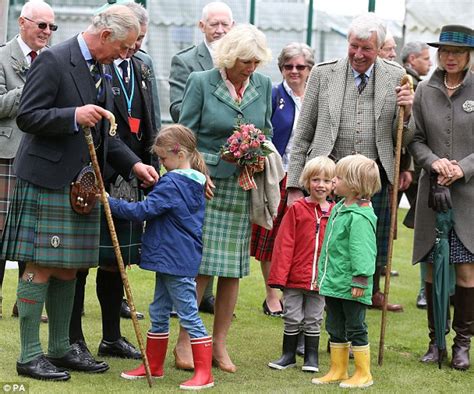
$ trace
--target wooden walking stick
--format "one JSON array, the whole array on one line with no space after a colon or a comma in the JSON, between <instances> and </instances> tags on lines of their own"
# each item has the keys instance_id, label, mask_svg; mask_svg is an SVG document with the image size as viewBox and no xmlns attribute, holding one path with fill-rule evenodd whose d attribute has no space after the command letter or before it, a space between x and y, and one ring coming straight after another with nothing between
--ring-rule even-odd
<instances>
[{"instance_id":1,"label":"wooden walking stick","mask_svg":"<svg viewBox=\"0 0 474 394\"><path fill-rule=\"evenodd\" d=\"M152 378L148 360L146 354L143 339L141 333L131 290L124 264L119 244L118 238L116 233L111 211L100 170L96 154L92 135L90 127L83 127L84 132L94 170L98 183L101 201L103 205L116 258L125 290L127 300L130 306L132 321L142 358L149 387L152 387ZM117 126L115 122L115 116L107 110L110 123L109 135L115 135Z\"/></svg>"},{"instance_id":2,"label":"wooden walking stick","mask_svg":"<svg viewBox=\"0 0 474 394\"><path fill-rule=\"evenodd\" d=\"M397 128L395 154L394 173L393 188L391 198L391 218L388 245L387 263L385 269L385 273L384 299L382 313L381 328L379 345L378 362L379 367L383 364L384 348L385 334L387 318L387 308L390 283L390 276L392 260L394 233L397 219L398 197L399 174L401 154L404 117L405 108L402 105L399 110L399 114ZM406 74L401 78L400 87L409 82L412 92L413 90L413 85L411 77Z\"/></svg>"}]
</instances>

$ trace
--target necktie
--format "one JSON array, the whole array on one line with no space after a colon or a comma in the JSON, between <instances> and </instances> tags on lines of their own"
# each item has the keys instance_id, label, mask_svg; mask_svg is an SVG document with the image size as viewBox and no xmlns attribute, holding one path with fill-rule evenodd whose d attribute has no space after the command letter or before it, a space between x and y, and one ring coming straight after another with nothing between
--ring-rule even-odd
<instances>
[{"instance_id":1,"label":"necktie","mask_svg":"<svg viewBox=\"0 0 474 394\"><path fill-rule=\"evenodd\" d=\"M129 84L129 80L128 67L128 62L127 60L123 60L119 65L122 71L122 79L126 90L127 90L128 93L130 88Z\"/></svg>"},{"instance_id":2,"label":"necktie","mask_svg":"<svg viewBox=\"0 0 474 394\"><path fill-rule=\"evenodd\" d=\"M358 89L360 95L366 86L367 84L367 81L365 73L361 73L360 75L359 73L360 82L358 86Z\"/></svg>"},{"instance_id":3,"label":"necktie","mask_svg":"<svg viewBox=\"0 0 474 394\"><path fill-rule=\"evenodd\" d=\"M95 85L96 91L97 99L99 103L103 103L105 98L104 93L104 88L102 85L102 77L99 66L93 59L91 59L87 62L89 62L89 69Z\"/></svg>"},{"instance_id":4,"label":"necktie","mask_svg":"<svg viewBox=\"0 0 474 394\"><path fill-rule=\"evenodd\" d=\"M39 54L35 51L31 51L29 54L30 58L31 58L31 62L33 62L37 56Z\"/></svg>"}]
</instances>

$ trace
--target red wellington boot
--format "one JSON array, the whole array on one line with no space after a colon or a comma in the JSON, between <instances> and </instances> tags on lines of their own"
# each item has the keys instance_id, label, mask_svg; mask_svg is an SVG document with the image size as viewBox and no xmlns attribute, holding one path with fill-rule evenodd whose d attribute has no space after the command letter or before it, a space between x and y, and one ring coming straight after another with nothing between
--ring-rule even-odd
<instances>
[{"instance_id":1,"label":"red wellington boot","mask_svg":"<svg viewBox=\"0 0 474 394\"><path fill-rule=\"evenodd\" d=\"M147 337L146 352L152 377L157 378L162 378L164 374L163 368L168 344L169 333L154 333L148 332ZM135 369L128 371L121 372L121 377L127 379L131 380L145 378L146 374L143 363Z\"/></svg>"},{"instance_id":2,"label":"red wellington boot","mask_svg":"<svg viewBox=\"0 0 474 394\"><path fill-rule=\"evenodd\" d=\"M215 386L214 385L214 380L212 374L212 337L208 336L208 337L197 338L191 339L191 343L194 363L194 376L189 380L180 385L180 389L193 390L198 390Z\"/></svg>"}]
</instances>

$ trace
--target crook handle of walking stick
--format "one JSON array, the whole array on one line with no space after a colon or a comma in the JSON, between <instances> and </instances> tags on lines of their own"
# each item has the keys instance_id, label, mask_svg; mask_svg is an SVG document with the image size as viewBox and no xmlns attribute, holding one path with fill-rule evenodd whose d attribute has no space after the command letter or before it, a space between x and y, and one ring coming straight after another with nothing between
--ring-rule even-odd
<instances>
[{"instance_id":1,"label":"crook handle of walking stick","mask_svg":"<svg viewBox=\"0 0 474 394\"><path fill-rule=\"evenodd\" d=\"M116 233L111 211L100 170L94 145L92 134L90 127L83 127L84 133L92 163L99 187L101 199L103 206L114 250L125 291L126 297L130 307L131 311L132 322L141 354L149 387L152 387L152 378L148 359L146 355L145 348L138 321L132 293L125 268L119 244L118 238ZM117 128L114 115L107 110L110 123L109 135L114 136Z\"/></svg>"},{"instance_id":2,"label":"crook handle of walking stick","mask_svg":"<svg viewBox=\"0 0 474 394\"><path fill-rule=\"evenodd\" d=\"M397 217L398 197L398 192L400 165L404 120L405 109L402 105L399 110L396 137L395 158L393 180L393 186L390 205L391 209L390 229L389 234L387 259L384 292L384 298L382 312L381 328L379 346L378 363L380 367L383 363L386 323L387 319L387 312L388 298L390 286L390 277L395 229ZM411 77L407 74L405 74L400 81L400 86L402 86L409 82L411 91L413 93L413 82Z\"/></svg>"}]
</instances>

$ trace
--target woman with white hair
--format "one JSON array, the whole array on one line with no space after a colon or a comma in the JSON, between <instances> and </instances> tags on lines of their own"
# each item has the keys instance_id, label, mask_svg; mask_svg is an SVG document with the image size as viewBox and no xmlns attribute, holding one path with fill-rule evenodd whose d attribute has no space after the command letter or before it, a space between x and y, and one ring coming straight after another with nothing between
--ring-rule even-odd
<instances>
[{"instance_id":1,"label":"woman with white hair","mask_svg":"<svg viewBox=\"0 0 474 394\"><path fill-rule=\"evenodd\" d=\"M226 341L238 295L239 279L249 274L251 225L250 224L250 191L243 190L238 183L238 167L223 160L220 155L220 150L239 123L251 123L261 130L270 130L272 113L271 100L272 87L270 78L255 72L257 68L270 60L271 56L264 34L252 25L243 24L235 27L217 42L214 61L216 67L212 70L192 73L187 82L179 122L188 127L196 133L199 151L203 154L210 174L208 197L213 194L213 198L207 202L203 236L203 256L197 280L198 304L206 286L212 275L219 278L216 292L213 337L213 361L221 370L232 373L237 370L227 351ZM187 363L191 356L186 350L184 332L182 332L175 353L177 364Z\"/></svg>"}]
</instances>

